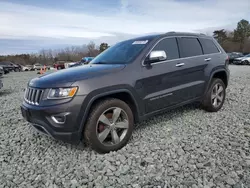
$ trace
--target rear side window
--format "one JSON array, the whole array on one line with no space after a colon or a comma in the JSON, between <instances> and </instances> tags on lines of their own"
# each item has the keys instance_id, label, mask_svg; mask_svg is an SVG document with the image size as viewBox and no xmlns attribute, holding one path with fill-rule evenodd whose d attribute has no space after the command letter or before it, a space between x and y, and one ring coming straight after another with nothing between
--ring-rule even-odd
<instances>
[{"instance_id":1,"label":"rear side window","mask_svg":"<svg viewBox=\"0 0 250 188\"><path fill-rule=\"evenodd\" d=\"M207 54L218 53L219 51L217 47L211 39L207 39L202 38L198 39L200 40L203 50L204 54Z\"/></svg>"},{"instance_id":2,"label":"rear side window","mask_svg":"<svg viewBox=\"0 0 250 188\"><path fill-rule=\"evenodd\" d=\"M164 50L167 56L167 60L178 59L179 57L178 45L177 44L176 38L168 38L161 40L154 48L153 50L155 51L158 50Z\"/></svg>"},{"instance_id":3,"label":"rear side window","mask_svg":"<svg viewBox=\"0 0 250 188\"><path fill-rule=\"evenodd\" d=\"M181 55L182 58L186 57L190 57L194 56L203 55L202 48L200 44L200 43L197 38L189 37L184 37L179 39L180 43L180 47Z\"/></svg>"}]
</instances>

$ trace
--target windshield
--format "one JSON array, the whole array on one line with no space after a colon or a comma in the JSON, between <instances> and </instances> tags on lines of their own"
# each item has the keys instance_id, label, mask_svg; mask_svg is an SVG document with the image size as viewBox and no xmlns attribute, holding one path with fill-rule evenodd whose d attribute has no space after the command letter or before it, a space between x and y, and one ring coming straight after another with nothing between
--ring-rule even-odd
<instances>
[{"instance_id":1,"label":"windshield","mask_svg":"<svg viewBox=\"0 0 250 188\"><path fill-rule=\"evenodd\" d=\"M149 38L145 39L133 39L125 41L118 43L104 51L104 52L100 54L89 63L93 64L125 64L129 63L134 60L145 47L149 42Z\"/></svg>"},{"instance_id":2,"label":"windshield","mask_svg":"<svg viewBox=\"0 0 250 188\"><path fill-rule=\"evenodd\" d=\"M244 56L246 57L250 57L250 54L246 55Z\"/></svg>"}]
</instances>

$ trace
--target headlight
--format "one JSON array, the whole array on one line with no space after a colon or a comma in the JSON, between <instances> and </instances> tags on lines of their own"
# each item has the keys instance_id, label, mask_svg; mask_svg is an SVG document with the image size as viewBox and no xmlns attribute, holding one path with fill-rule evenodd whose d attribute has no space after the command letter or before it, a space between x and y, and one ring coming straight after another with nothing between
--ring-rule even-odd
<instances>
[{"instance_id":1,"label":"headlight","mask_svg":"<svg viewBox=\"0 0 250 188\"><path fill-rule=\"evenodd\" d=\"M69 98L73 97L76 93L78 88L76 87L73 87L69 88L62 88L50 89L49 94L48 92L48 97L46 98L51 99L58 99Z\"/></svg>"}]
</instances>

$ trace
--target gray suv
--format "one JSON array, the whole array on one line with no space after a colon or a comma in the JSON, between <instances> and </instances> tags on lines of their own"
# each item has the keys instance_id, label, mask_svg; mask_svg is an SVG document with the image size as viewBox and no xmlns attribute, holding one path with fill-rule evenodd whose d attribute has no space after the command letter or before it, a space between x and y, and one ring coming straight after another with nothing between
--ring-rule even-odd
<instances>
[{"instance_id":1,"label":"gray suv","mask_svg":"<svg viewBox=\"0 0 250 188\"><path fill-rule=\"evenodd\" d=\"M23 117L41 132L58 139L73 143L77 143L82 140L98 152L103 153L117 150L125 146L131 137L135 123L171 109L190 103L199 101L206 111L213 112L220 110L224 102L229 79L228 56L214 38L202 34L170 32L164 34L139 37L117 43L94 58L89 64L59 71L38 77L29 81L21 108Z\"/></svg>"}]
</instances>

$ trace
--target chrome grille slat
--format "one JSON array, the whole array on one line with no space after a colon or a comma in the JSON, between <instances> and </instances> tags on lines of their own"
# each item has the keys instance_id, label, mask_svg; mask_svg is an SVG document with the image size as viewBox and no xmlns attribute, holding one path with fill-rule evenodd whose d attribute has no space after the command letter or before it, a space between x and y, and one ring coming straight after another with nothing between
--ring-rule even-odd
<instances>
[{"instance_id":1,"label":"chrome grille slat","mask_svg":"<svg viewBox=\"0 0 250 188\"><path fill-rule=\"evenodd\" d=\"M30 104L35 105L39 105L40 101L42 97L43 90L42 89L30 88L31 87L27 88L24 96L25 101Z\"/></svg>"},{"instance_id":2,"label":"chrome grille slat","mask_svg":"<svg viewBox=\"0 0 250 188\"><path fill-rule=\"evenodd\" d=\"M35 98L35 103L38 103L40 101L38 100L40 97L40 90L37 90Z\"/></svg>"},{"instance_id":3,"label":"chrome grille slat","mask_svg":"<svg viewBox=\"0 0 250 188\"><path fill-rule=\"evenodd\" d=\"M31 97L32 89L29 89L29 93L28 98L30 101Z\"/></svg>"},{"instance_id":4,"label":"chrome grille slat","mask_svg":"<svg viewBox=\"0 0 250 188\"><path fill-rule=\"evenodd\" d=\"M29 96L30 90L31 89L27 88L27 95L26 97L28 100Z\"/></svg>"},{"instance_id":5,"label":"chrome grille slat","mask_svg":"<svg viewBox=\"0 0 250 188\"><path fill-rule=\"evenodd\" d=\"M33 90L31 98L31 102L32 100L35 104L35 100L36 90L34 88Z\"/></svg>"},{"instance_id":6,"label":"chrome grille slat","mask_svg":"<svg viewBox=\"0 0 250 188\"><path fill-rule=\"evenodd\" d=\"M35 90L31 89L30 95L29 98L32 104L33 104L32 99L33 91Z\"/></svg>"}]
</instances>

